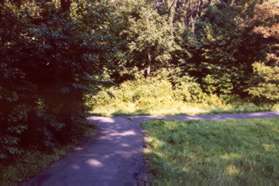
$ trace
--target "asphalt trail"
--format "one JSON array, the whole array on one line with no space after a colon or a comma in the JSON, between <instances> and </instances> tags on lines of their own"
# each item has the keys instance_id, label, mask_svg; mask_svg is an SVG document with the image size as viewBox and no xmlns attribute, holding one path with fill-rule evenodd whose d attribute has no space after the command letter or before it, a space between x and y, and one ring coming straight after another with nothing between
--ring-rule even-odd
<instances>
[{"instance_id":1,"label":"asphalt trail","mask_svg":"<svg viewBox=\"0 0 279 186\"><path fill-rule=\"evenodd\" d=\"M260 112L258 113L234 114L200 115L196 116L181 115L169 116L119 116L110 118L94 116L88 118L90 124L93 124L97 126L97 134L88 139L86 143L77 147L64 158L61 160L54 163L54 164L37 176L21 184L23 186L127 186L146 185L144 178L144 156L143 158L144 140L143 131L140 124L146 121L154 119L175 120L183 121L192 120L216 120L233 119L256 118L264 118L279 117L279 112Z\"/></svg>"}]
</instances>

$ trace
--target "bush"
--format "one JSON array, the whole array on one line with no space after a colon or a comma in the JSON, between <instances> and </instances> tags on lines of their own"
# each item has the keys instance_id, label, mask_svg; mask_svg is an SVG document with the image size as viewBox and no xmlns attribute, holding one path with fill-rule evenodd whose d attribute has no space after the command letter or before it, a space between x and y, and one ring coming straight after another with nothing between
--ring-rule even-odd
<instances>
[{"instance_id":1,"label":"bush","mask_svg":"<svg viewBox=\"0 0 279 186\"><path fill-rule=\"evenodd\" d=\"M172 85L169 81L165 80L159 80L156 78L150 78L146 79L141 79L133 81L127 81L123 83L118 87L113 87L108 89L104 89L95 96L88 96L88 102L91 108L92 108L104 105L111 105L113 108L113 105L125 104L127 105L132 104L136 107L134 108L143 109L147 107L153 106L159 103L170 103L175 100L173 98Z\"/></svg>"},{"instance_id":2,"label":"bush","mask_svg":"<svg viewBox=\"0 0 279 186\"><path fill-rule=\"evenodd\" d=\"M104 88L95 95L87 95L87 104L92 112L106 114L118 113L133 114L137 113L152 114L176 113L188 111L189 113L202 111L205 108L198 108L200 107L204 107L208 105L215 106L222 106L226 103L222 99L215 95L209 95L203 92L200 86L190 77L177 78L172 82L169 80L161 77L155 77L144 79L140 79L132 81L127 81L123 83L118 87Z\"/></svg>"},{"instance_id":3,"label":"bush","mask_svg":"<svg viewBox=\"0 0 279 186\"><path fill-rule=\"evenodd\" d=\"M193 80L193 78L186 76L184 77L175 79L174 85L174 89L173 93L174 93L175 100L185 102L200 103L204 102L207 97L207 96L202 90L199 84Z\"/></svg>"},{"instance_id":4,"label":"bush","mask_svg":"<svg viewBox=\"0 0 279 186\"><path fill-rule=\"evenodd\" d=\"M98 66L94 69L93 63L97 65L96 55L92 51L98 51L100 54L103 49L102 46L95 36L99 32L86 32L90 29L92 31L98 23L94 22L87 24L88 18L92 12L85 9L90 5L78 6L74 8L80 13L77 18L67 12L63 12L53 4L34 1L28 1L13 3L9 1L0 2L0 24L2 25L0 29L0 56L1 60L0 65L0 160L12 159L26 150L34 149L47 150L51 150L56 144L65 143L74 138L78 132L81 124L85 122L83 95L90 81L90 75L102 68Z\"/></svg>"},{"instance_id":5,"label":"bush","mask_svg":"<svg viewBox=\"0 0 279 186\"><path fill-rule=\"evenodd\" d=\"M251 82L251 87L247 89L248 93L255 99L259 102L260 101L279 102L279 67L273 67L260 63L255 63L254 66L254 76L252 84Z\"/></svg>"},{"instance_id":6,"label":"bush","mask_svg":"<svg viewBox=\"0 0 279 186\"><path fill-rule=\"evenodd\" d=\"M270 1L266 1L263 3L257 0L245 1L247 0L242 0L229 3L225 2L220 3L219 1L212 3L208 6L203 14L196 20L195 29L191 32L185 28L183 36L183 43L185 50L192 54L182 58L185 60L184 71L197 79L204 91L210 94L215 94L219 96L239 96L243 98L248 98L252 95L247 93L246 88L254 85L250 80L254 73L253 69L253 65L256 61L260 61L272 67L278 66L278 32L278 18L279 8Z\"/></svg>"}]
</instances>

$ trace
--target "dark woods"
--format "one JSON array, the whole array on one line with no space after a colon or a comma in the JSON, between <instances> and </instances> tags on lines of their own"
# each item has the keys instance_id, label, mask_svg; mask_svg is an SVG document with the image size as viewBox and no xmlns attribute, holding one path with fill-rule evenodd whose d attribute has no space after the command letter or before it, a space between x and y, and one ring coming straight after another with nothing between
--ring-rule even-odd
<instances>
[{"instance_id":1,"label":"dark woods","mask_svg":"<svg viewBox=\"0 0 279 186\"><path fill-rule=\"evenodd\" d=\"M85 121L84 113L85 109L83 105L83 95L90 80L90 77L94 70L94 52L96 49L94 41L89 43L88 35L83 33L81 20L74 20L70 15L70 1L62 1L57 7L53 2L33 1L14 2L6 1L0 6L0 59L1 57L0 69L0 159L4 159L14 157L29 148L45 150L49 150L57 144L73 140L78 133L80 125Z\"/></svg>"}]
</instances>

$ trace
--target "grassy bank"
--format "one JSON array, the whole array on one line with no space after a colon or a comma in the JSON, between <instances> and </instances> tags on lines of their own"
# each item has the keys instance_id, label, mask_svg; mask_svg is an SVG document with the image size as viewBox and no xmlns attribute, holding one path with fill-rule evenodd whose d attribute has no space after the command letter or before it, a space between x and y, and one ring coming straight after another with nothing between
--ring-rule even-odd
<instances>
[{"instance_id":1,"label":"grassy bank","mask_svg":"<svg viewBox=\"0 0 279 186\"><path fill-rule=\"evenodd\" d=\"M85 125L79 128L81 129L80 136L73 137L74 140L69 140L68 144L58 146L51 151L47 152L36 150L29 151L25 152L19 157L11 163L4 164L0 164L0 186L14 186L18 185L18 183L38 174L44 169L48 167L52 163L62 158L67 152L71 151L74 146L78 145L83 138L94 134L94 126L90 125Z\"/></svg>"},{"instance_id":2,"label":"grassy bank","mask_svg":"<svg viewBox=\"0 0 279 186\"><path fill-rule=\"evenodd\" d=\"M197 103L191 103L175 102L166 104L162 103L144 106L138 106L137 103L126 103L122 103L103 105L99 105L95 107L92 107L91 114L102 115L106 116L121 115L167 115L186 114L190 115L203 114L229 113L244 113L255 112L274 111L278 111L277 105L273 106L274 105L264 105L258 106L252 103L233 103L218 105L213 105Z\"/></svg>"},{"instance_id":3,"label":"grassy bank","mask_svg":"<svg viewBox=\"0 0 279 186\"><path fill-rule=\"evenodd\" d=\"M237 120L215 121L193 121L185 122L163 121L153 121L143 124L147 135L147 147L145 152L148 163L151 176L151 180L154 185L212 185L216 186L235 185L252 185L259 186L274 185L279 185L279 118L274 119L257 119Z\"/></svg>"}]
</instances>

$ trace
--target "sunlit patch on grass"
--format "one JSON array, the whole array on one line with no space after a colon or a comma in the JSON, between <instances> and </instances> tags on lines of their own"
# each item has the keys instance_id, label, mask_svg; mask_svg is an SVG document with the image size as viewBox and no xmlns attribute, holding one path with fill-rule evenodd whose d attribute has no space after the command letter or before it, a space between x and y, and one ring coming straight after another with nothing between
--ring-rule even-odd
<instances>
[{"instance_id":1,"label":"sunlit patch on grass","mask_svg":"<svg viewBox=\"0 0 279 186\"><path fill-rule=\"evenodd\" d=\"M262 145L264 149L264 150L268 152L276 150L276 148L275 144L264 144Z\"/></svg>"},{"instance_id":2,"label":"sunlit patch on grass","mask_svg":"<svg viewBox=\"0 0 279 186\"><path fill-rule=\"evenodd\" d=\"M231 164L229 165L225 168L225 170L226 174L230 176L235 176L239 175L240 171L235 165Z\"/></svg>"},{"instance_id":3,"label":"sunlit patch on grass","mask_svg":"<svg viewBox=\"0 0 279 186\"><path fill-rule=\"evenodd\" d=\"M230 160L239 159L241 158L241 155L237 153L227 153L223 155L222 154L221 158L226 160Z\"/></svg>"}]
</instances>

